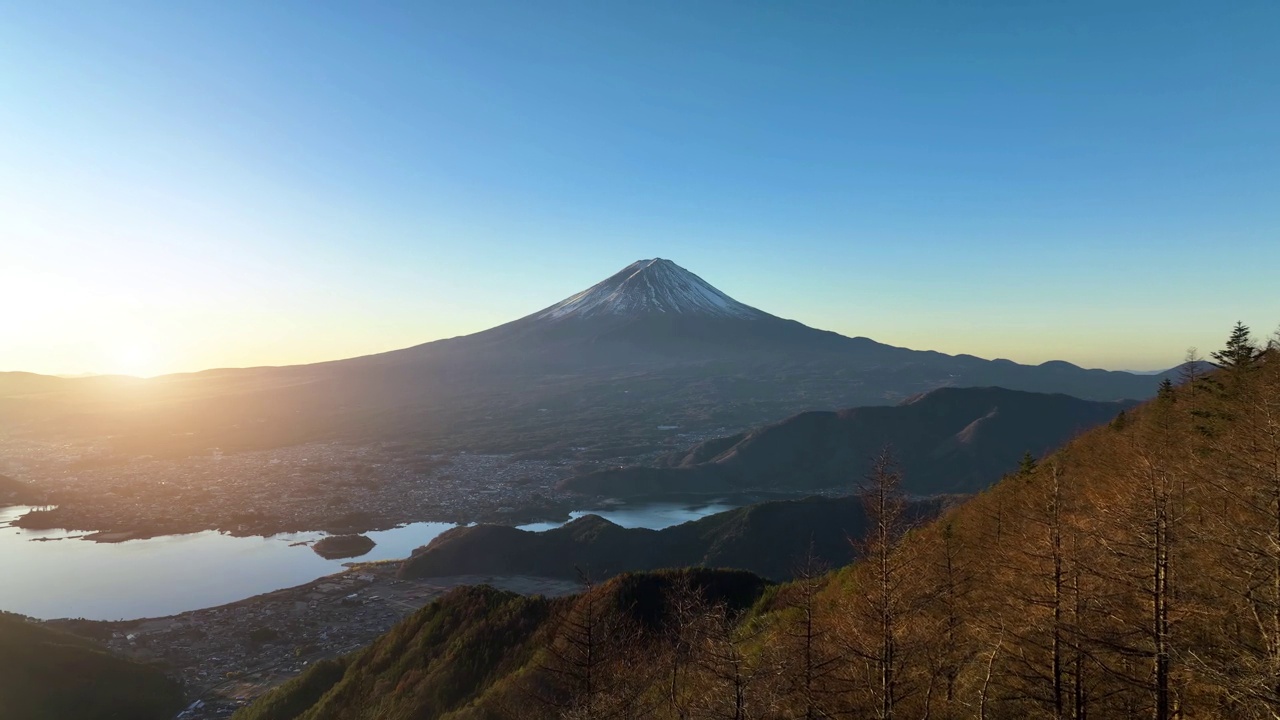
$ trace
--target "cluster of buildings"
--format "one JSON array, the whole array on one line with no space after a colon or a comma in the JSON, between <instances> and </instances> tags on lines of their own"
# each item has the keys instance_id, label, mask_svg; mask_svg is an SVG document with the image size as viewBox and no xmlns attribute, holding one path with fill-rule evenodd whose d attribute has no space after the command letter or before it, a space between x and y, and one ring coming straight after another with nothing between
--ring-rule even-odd
<instances>
[{"instance_id":1,"label":"cluster of buildings","mask_svg":"<svg viewBox=\"0 0 1280 720\"><path fill-rule=\"evenodd\" d=\"M108 645L113 651L142 661L160 661L182 679L188 693L200 705L188 708L188 718L223 717L284 679L296 675L316 660L341 654L360 647L387 630L413 607L376 599L369 588L375 585L375 575L350 572L303 586L253 598L230 605L163 618L115 624Z\"/></svg>"},{"instance_id":2,"label":"cluster of buildings","mask_svg":"<svg viewBox=\"0 0 1280 720\"><path fill-rule=\"evenodd\" d=\"M324 530L334 533L358 533L416 521L523 523L566 517L577 500L556 488L559 481L575 472L643 461L650 458L614 458L592 462L576 461L571 449L556 459L536 459L506 454L433 454L381 443L311 443L265 450L229 453L215 447L200 455L181 457L118 457L103 440L53 443L0 435L0 472L27 483L56 508L36 513L18 523L23 526L42 529L61 528L102 533L92 539L113 541L212 530L248 535ZM684 448L716 433L679 433L677 444Z\"/></svg>"},{"instance_id":3,"label":"cluster of buildings","mask_svg":"<svg viewBox=\"0 0 1280 720\"><path fill-rule=\"evenodd\" d=\"M34 514L18 524L34 528L60 528L104 533L93 539L116 540L213 530L248 535L324 530L335 533L358 533L416 521L524 523L566 517L576 500L555 487L564 478L590 469L643 462L652 456L580 461L574 448L538 458L507 454L432 453L397 444L320 442L255 451L225 452L218 447L187 457L120 456L104 438L60 443L0 434L0 473L26 483L56 509ZM678 432L677 426L661 426L671 431L666 447L678 450L730 431Z\"/></svg>"},{"instance_id":4,"label":"cluster of buildings","mask_svg":"<svg viewBox=\"0 0 1280 720\"><path fill-rule=\"evenodd\" d=\"M488 584L518 592L554 596L579 591L576 583L539 578L470 576L419 581L396 579L393 566L370 565L356 568L294 588L282 590L224 606L185 613L171 617L101 624L109 635L108 646L117 653L143 661L161 662L183 680L191 704L183 712L183 720L202 720L226 717L273 687L298 674L320 659L339 656L367 645L407 615L459 585Z\"/></svg>"},{"instance_id":5,"label":"cluster of buildings","mask_svg":"<svg viewBox=\"0 0 1280 720\"><path fill-rule=\"evenodd\" d=\"M433 454L383 444L315 443L259 451L228 453L215 448L201 455L177 458L115 456L107 441L51 442L0 435L0 473L26 482L54 507L28 513L18 525L88 531L98 540L121 540L215 529L248 536L319 530L335 533L358 533L416 521L525 523L567 517L578 501L555 488L561 479L592 466L575 461L570 451L564 459L469 453ZM112 650L140 660L161 662L182 678L192 702L180 716L186 720L228 717L239 707L320 659L337 656L365 646L404 617L456 585L487 583L517 592L556 595L578 591L575 583L535 578L477 577L405 581L394 578L395 565L369 564L304 585L214 608L169 617L102 624ZM614 458L593 463L600 467L636 462L639 458ZM706 438L680 437L681 447Z\"/></svg>"},{"instance_id":6,"label":"cluster of buildings","mask_svg":"<svg viewBox=\"0 0 1280 720\"><path fill-rule=\"evenodd\" d=\"M149 457L118 458L101 446L37 443L0 437L0 471L31 483L58 508L26 519L28 527L55 527L108 533L103 539L124 539L216 529L238 534L266 535L300 531L361 532L416 521L470 522L481 521L518 523L564 515L569 500L555 485L572 470L567 461L522 459L508 455L433 455L387 450L376 444L317 443L252 452L224 453L216 450L197 456L178 458Z\"/></svg>"}]
</instances>

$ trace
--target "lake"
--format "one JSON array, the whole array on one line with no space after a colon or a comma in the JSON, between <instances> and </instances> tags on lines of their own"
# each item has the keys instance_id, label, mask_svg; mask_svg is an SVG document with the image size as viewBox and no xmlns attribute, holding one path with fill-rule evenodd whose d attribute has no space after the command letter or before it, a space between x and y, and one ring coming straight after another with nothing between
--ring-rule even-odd
<instances>
[{"instance_id":1,"label":"lake","mask_svg":"<svg viewBox=\"0 0 1280 720\"><path fill-rule=\"evenodd\" d=\"M108 620L163 616L227 603L279 589L299 585L342 570L345 562L401 559L455 525L425 522L365 534L377 543L370 553L353 559L327 560L315 554L309 546L294 544L324 537L320 532L275 535L270 537L236 537L212 531L107 544L76 539L82 532L20 530L8 524L31 508L0 506L0 609L44 619L67 617ZM639 504L570 513L573 518L596 513L624 527L663 528L732 508L724 504L691 505L676 503ZM561 523L535 523L522 528L541 532Z\"/></svg>"},{"instance_id":2,"label":"lake","mask_svg":"<svg viewBox=\"0 0 1280 720\"><path fill-rule=\"evenodd\" d=\"M648 503L639 505L619 505L602 509L575 511L570 513L570 520L590 514L599 515L625 528L635 528L639 527L657 529L676 525L735 508L739 505L717 503L693 505L680 503ZM564 523L536 523L519 526L519 528L534 531L543 531L560 526Z\"/></svg>"}]
</instances>

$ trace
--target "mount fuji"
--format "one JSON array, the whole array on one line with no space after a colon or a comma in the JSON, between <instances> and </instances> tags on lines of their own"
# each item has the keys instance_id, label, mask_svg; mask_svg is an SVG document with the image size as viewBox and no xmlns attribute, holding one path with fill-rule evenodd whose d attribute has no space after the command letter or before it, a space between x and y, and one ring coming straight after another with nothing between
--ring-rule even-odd
<instances>
[{"instance_id":1,"label":"mount fuji","mask_svg":"<svg viewBox=\"0 0 1280 720\"><path fill-rule=\"evenodd\" d=\"M764 319L767 314L741 303L726 295L696 275L668 260L659 258L634 262L607 279L534 315L539 320L566 321L595 317L632 317L649 314L682 315L745 319Z\"/></svg>"},{"instance_id":2,"label":"mount fuji","mask_svg":"<svg viewBox=\"0 0 1280 720\"><path fill-rule=\"evenodd\" d=\"M317 439L398 440L438 450L535 451L602 459L651 452L673 442L672 428L694 435L758 425L808 410L891 404L940 387L998 386L1016 390L1062 393L1093 400L1142 399L1153 395L1163 376L1085 369L1060 361L1036 366L889 346L863 337L848 337L775 316L737 300L668 259L637 260L595 285L520 319L480 332L370 356L299 366L215 370L143 380L102 377L77 379L0 373L0 418L61 434L111 436L115 447L142 453L198 451L202 449L275 446Z\"/></svg>"},{"instance_id":3,"label":"mount fuji","mask_svg":"<svg viewBox=\"0 0 1280 720\"><path fill-rule=\"evenodd\" d=\"M849 338L784 319L738 301L669 259L656 258L636 261L602 281L551 306L514 321L479 333L371 357L398 362L423 354L452 353L465 350L470 363L489 356L488 349L501 356L517 350L525 358L524 367L535 359L557 366L565 366L588 372L595 368L732 359L749 362L754 358L801 357L808 352L857 352L860 358L891 360L898 349L862 338Z\"/></svg>"}]
</instances>

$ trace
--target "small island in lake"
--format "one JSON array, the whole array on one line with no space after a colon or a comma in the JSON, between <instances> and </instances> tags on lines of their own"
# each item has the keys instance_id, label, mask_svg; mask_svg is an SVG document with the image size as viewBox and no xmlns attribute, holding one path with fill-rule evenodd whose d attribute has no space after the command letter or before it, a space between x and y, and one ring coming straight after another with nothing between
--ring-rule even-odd
<instances>
[{"instance_id":1,"label":"small island in lake","mask_svg":"<svg viewBox=\"0 0 1280 720\"><path fill-rule=\"evenodd\" d=\"M373 540L363 535L336 535L323 537L312 546L313 551L327 559L337 559L358 557L368 553L377 544Z\"/></svg>"}]
</instances>

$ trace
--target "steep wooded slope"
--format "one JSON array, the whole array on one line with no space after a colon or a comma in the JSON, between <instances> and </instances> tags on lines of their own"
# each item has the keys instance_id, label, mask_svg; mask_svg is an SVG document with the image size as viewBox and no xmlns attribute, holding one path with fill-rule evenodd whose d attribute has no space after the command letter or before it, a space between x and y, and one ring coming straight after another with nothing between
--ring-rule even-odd
<instances>
[{"instance_id":1,"label":"steep wooded slope","mask_svg":"<svg viewBox=\"0 0 1280 720\"><path fill-rule=\"evenodd\" d=\"M800 560L810 553L829 568L847 564L856 553L849 540L866 532L867 520L860 498L816 498L768 502L719 513L665 529L624 528L591 514L549 531L529 532L506 526L486 525L459 527L442 534L405 561L400 572L403 577L514 574L575 578L583 570L600 579L621 573L677 567L700 566L746 570L776 581L791 578ZM909 511L913 520L934 516L942 505L942 500L913 502Z\"/></svg>"},{"instance_id":2,"label":"steep wooded slope","mask_svg":"<svg viewBox=\"0 0 1280 720\"><path fill-rule=\"evenodd\" d=\"M631 679L624 674L613 674L621 657L633 657L671 627L678 611L669 603L675 586L690 588L734 615L753 604L765 590L765 582L747 573L700 570L616 578L581 595L553 600L524 597L486 587L461 588L414 614L369 647L345 659L311 670L234 715L235 720L415 720L423 718L574 717L587 710L579 701L584 689L599 700L595 709L602 712L622 696L630 697Z\"/></svg>"}]
</instances>

